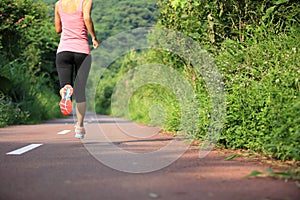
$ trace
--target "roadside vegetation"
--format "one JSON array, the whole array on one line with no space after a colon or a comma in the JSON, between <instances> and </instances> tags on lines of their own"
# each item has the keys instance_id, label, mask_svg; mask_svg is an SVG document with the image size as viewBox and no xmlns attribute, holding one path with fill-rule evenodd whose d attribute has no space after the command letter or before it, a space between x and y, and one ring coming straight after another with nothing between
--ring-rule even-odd
<instances>
[{"instance_id":1,"label":"roadside vegetation","mask_svg":"<svg viewBox=\"0 0 300 200\"><path fill-rule=\"evenodd\" d=\"M49 15L49 10L44 3L38 1L28 0L4 0L0 2L0 65L1 69L0 80L0 127L13 124L36 123L48 119L59 117L60 113L57 108L59 97L55 93L57 78L55 66L55 51L58 39Z\"/></svg>"},{"instance_id":2,"label":"roadside vegetation","mask_svg":"<svg viewBox=\"0 0 300 200\"><path fill-rule=\"evenodd\" d=\"M223 76L226 95L226 121L219 138L219 144L227 148L240 149L249 149L265 154L271 154L275 159L285 160L289 159L300 160L300 82L299 49L300 43L299 14L300 7L297 1L288 0L268 1L213 1L176 0L158 2L160 10L160 15L156 26L178 31L190 37L201 44L212 56L216 65ZM180 72L187 80L196 84L195 90L198 96L199 104L200 127L198 132L191 132L193 138L200 139L204 138L210 121L210 115L211 109L210 100L203 77L192 77L193 68L188 62L184 62L177 56L165 51L150 50L141 52L131 52L120 62L116 62L105 71L99 87L96 109L99 113L110 114L110 98L116 83L121 79L124 74L147 63L158 63L170 66ZM168 131L180 131L181 108L178 103L178 99L164 88L159 86L150 85L141 88L135 92L129 102L129 115L124 112L116 113L120 116L129 117L133 120L149 124L153 123L150 112L155 104L160 106L155 108L165 111L165 115L159 117L165 117L164 129Z\"/></svg>"}]
</instances>

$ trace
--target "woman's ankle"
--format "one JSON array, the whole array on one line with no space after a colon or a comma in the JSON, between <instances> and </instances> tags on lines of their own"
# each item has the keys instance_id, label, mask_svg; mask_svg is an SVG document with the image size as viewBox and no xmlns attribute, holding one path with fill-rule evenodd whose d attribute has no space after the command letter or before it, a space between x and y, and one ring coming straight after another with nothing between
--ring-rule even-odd
<instances>
[{"instance_id":1,"label":"woman's ankle","mask_svg":"<svg viewBox=\"0 0 300 200\"><path fill-rule=\"evenodd\" d=\"M77 122L76 126L81 127L85 126L84 125L83 122L81 123Z\"/></svg>"}]
</instances>

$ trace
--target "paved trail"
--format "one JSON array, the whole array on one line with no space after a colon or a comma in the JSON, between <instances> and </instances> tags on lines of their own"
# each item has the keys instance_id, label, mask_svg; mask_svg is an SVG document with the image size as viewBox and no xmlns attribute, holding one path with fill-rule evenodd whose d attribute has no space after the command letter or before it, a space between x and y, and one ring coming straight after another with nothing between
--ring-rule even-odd
<instances>
[{"instance_id":1,"label":"paved trail","mask_svg":"<svg viewBox=\"0 0 300 200\"><path fill-rule=\"evenodd\" d=\"M94 142L86 142L75 139L73 131L73 119L72 119L57 120L38 125L12 126L0 129L0 199L7 200L29 199L47 200L66 199L79 200L83 199L90 200L96 199L107 200L136 200L158 199L171 200L221 200L225 199L266 200L293 200L300 199L300 189L292 182L287 182L266 178L245 179L244 176L250 173L253 169L263 170L268 167L254 162L247 162L238 160L224 161L226 156L217 151L212 151L203 159L198 159L198 150L192 147L177 160L170 165L162 169L147 173L127 173L119 170L126 166L127 158L119 158L117 164L121 166L115 169L104 164L87 150L97 147L100 143ZM169 143L174 139L169 136L159 134L148 137L149 130L158 131L154 128L141 127L140 132L132 128L132 131L141 134L137 137L125 135L119 136L120 127L113 122L117 122L106 116L98 116L89 120L87 127L91 129L87 134L96 134L97 126L109 136L115 146L130 152L143 153L154 151ZM116 156L114 151L108 148L108 143L102 143L102 152L97 153L106 156L110 154ZM123 124L127 131L131 131L132 123L121 120L119 124ZM151 159L141 164L151 165ZM19 149L24 147L28 149Z\"/></svg>"}]
</instances>

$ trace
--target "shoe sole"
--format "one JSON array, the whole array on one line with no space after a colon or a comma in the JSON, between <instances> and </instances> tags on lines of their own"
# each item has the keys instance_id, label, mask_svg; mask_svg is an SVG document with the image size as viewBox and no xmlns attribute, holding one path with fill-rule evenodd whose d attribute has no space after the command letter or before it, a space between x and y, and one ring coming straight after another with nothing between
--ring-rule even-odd
<instances>
[{"instance_id":1,"label":"shoe sole","mask_svg":"<svg viewBox=\"0 0 300 200\"><path fill-rule=\"evenodd\" d=\"M80 139L84 139L84 135L80 134L75 134L75 138Z\"/></svg>"},{"instance_id":2,"label":"shoe sole","mask_svg":"<svg viewBox=\"0 0 300 200\"><path fill-rule=\"evenodd\" d=\"M72 101L68 99L67 100L65 99L61 99L60 104L61 113L66 116L72 113L72 106L73 108L72 104Z\"/></svg>"},{"instance_id":3,"label":"shoe sole","mask_svg":"<svg viewBox=\"0 0 300 200\"><path fill-rule=\"evenodd\" d=\"M70 99L73 92L72 93L73 88L70 86L66 86L68 87L64 87L64 89L63 93L65 93L65 95L62 95L62 98L60 102L60 107L61 113L65 116L67 116L72 113L72 109L73 107L71 99Z\"/></svg>"}]
</instances>

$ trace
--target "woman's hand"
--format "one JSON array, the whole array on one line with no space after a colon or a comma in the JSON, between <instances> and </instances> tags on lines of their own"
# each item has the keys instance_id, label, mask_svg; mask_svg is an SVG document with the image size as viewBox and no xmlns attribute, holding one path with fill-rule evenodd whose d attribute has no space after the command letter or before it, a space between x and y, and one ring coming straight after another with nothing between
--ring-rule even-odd
<instances>
[{"instance_id":1,"label":"woman's hand","mask_svg":"<svg viewBox=\"0 0 300 200\"><path fill-rule=\"evenodd\" d=\"M94 49L96 49L99 45L100 44L98 40L95 38L96 39L92 39L92 41Z\"/></svg>"}]
</instances>

